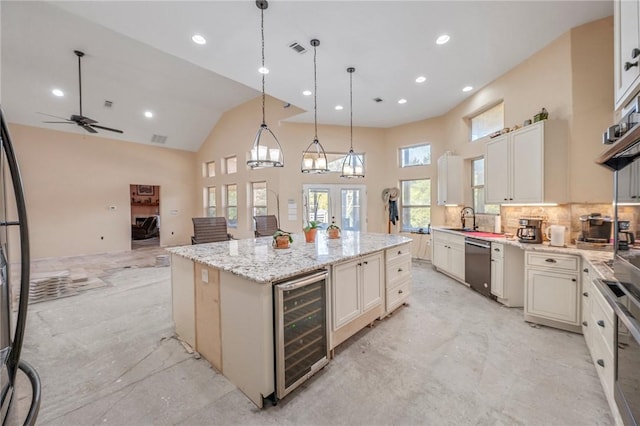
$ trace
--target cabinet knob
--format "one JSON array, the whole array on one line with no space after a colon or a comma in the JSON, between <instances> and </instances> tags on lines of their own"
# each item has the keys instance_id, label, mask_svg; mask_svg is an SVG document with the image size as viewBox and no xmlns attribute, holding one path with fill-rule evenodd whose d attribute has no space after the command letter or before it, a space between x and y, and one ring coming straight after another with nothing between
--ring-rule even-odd
<instances>
[{"instance_id":1,"label":"cabinet knob","mask_svg":"<svg viewBox=\"0 0 640 426\"><path fill-rule=\"evenodd\" d=\"M514 200L512 199L514 198L509 198L510 201Z\"/></svg>"},{"instance_id":2,"label":"cabinet knob","mask_svg":"<svg viewBox=\"0 0 640 426\"><path fill-rule=\"evenodd\" d=\"M357 266L362 266L362 263L358 263Z\"/></svg>"},{"instance_id":3,"label":"cabinet knob","mask_svg":"<svg viewBox=\"0 0 640 426\"><path fill-rule=\"evenodd\" d=\"M364 261L363 264L366 265L368 264L368 261Z\"/></svg>"},{"instance_id":4,"label":"cabinet knob","mask_svg":"<svg viewBox=\"0 0 640 426\"><path fill-rule=\"evenodd\" d=\"M605 365L604 360L600 359L599 359L596 361L599 366L604 367Z\"/></svg>"},{"instance_id":5,"label":"cabinet knob","mask_svg":"<svg viewBox=\"0 0 640 426\"><path fill-rule=\"evenodd\" d=\"M573 281L571 282L577 282L577 279L575 278L570 279Z\"/></svg>"},{"instance_id":6,"label":"cabinet knob","mask_svg":"<svg viewBox=\"0 0 640 426\"><path fill-rule=\"evenodd\" d=\"M506 198L504 198L504 201L508 201L508 199Z\"/></svg>"},{"instance_id":7,"label":"cabinet knob","mask_svg":"<svg viewBox=\"0 0 640 426\"><path fill-rule=\"evenodd\" d=\"M545 262L552 263L557 263L557 261L556 260L551 258L547 258L545 261Z\"/></svg>"},{"instance_id":8,"label":"cabinet knob","mask_svg":"<svg viewBox=\"0 0 640 426\"><path fill-rule=\"evenodd\" d=\"M588 268L584 268L583 271L583 272L588 273L589 272Z\"/></svg>"},{"instance_id":9,"label":"cabinet knob","mask_svg":"<svg viewBox=\"0 0 640 426\"><path fill-rule=\"evenodd\" d=\"M598 320L597 322L598 326L602 327L603 329L605 326L604 321L602 320Z\"/></svg>"},{"instance_id":10,"label":"cabinet knob","mask_svg":"<svg viewBox=\"0 0 640 426\"><path fill-rule=\"evenodd\" d=\"M402 294L403 292L404 291L400 289L398 292L398 294Z\"/></svg>"},{"instance_id":11,"label":"cabinet knob","mask_svg":"<svg viewBox=\"0 0 640 426\"><path fill-rule=\"evenodd\" d=\"M494 251L500 252L500 249L498 248L494 248Z\"/></svg>"},{"instance_id":12,"label":"cabinet knob","mask_svg":"<svg viewBox=\"0 0 640 426\"><path fill-rule=\"evenodd\" d=\"M587 321L583 321L582 324L583 326L587 327L588 325Z\"/></svg>"},{"instance_id":13,"label":"cabinet knob","mask_svg":"<svg viewBox=\"0 0 640 426\"><path fill-rule=\"evenodd\" d=\"M632 51L631 56L633 60L639 56L640 56L640 49L638 48L633 48Z\"/></svg>"},{"instance_id":14,"label":"cabinet knob","mask_svg":"<svg viewBox=\"0 0 640 426\"><path fill-rule=\"evenodd\" d=\"M402 251L400 250L398 250L397 254L400 255L402 254Z\"/></svg>"},{"instance_id":15,"label":"cabinet knob","mask_svg":"<svg viewBox=\"0 0 640 426\"><path fill-rule=\"evenodd\" d=\"M398 272L402 272L404 270L402 268L398 268Z\"/></svg>"},{"instance_id":16,"label":"cabinet knob","mask_svg":"<svg viewBox=\"0 0 640 426\"><path fill-rule=\"evenodd\" d=\"M633 67L639 66L637 61L632 63L630 62L625 62L624 66L624 70L627 71Z\"/></svg>"},{"instance_id":17,"label":"cabinet knob","mask_svg":"<svg viewBox=\"0 0 640 426\"><path fill-rule=\"evenodd\" d=\"M633 199L637 198L637 196L633 195L630 197Z\"/></svg>"},{"instance_id":18,"label":"cabinet knob","mask_svg":"<svg viewBox=\"0 0 640 426\"><path fill-rule=\"evenodd\" d=\"M583 292L583 296L585 297L589 297L589 296L588 292Z\"/></svg>"}]
</instances>

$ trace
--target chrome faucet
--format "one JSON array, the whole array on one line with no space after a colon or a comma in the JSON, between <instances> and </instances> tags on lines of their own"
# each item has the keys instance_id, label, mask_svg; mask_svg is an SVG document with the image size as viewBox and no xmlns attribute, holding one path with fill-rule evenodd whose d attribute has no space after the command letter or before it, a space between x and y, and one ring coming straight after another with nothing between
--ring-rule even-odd
<instances>
[{"instance_id":1,"label":"chrome faucet","mask_svg":"<svg viewBox=\"0 0 640 426\"><path fill-rule=\"evenodd\" d=\"M473 231L477 230L475 211L472 207L464 207L461 211L461 228L465 230L466 215L469 211L471 213L473 221L472 228Z\"/></svg>"}]
</instances>

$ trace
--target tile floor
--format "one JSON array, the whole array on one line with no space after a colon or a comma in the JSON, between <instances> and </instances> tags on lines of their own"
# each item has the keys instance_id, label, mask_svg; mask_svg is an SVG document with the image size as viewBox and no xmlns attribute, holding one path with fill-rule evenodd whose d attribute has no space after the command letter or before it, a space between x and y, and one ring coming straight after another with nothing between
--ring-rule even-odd
<instances>
[{"instance_id":1,"label":"tile floor","mask_svg":"<svg viewBox=\"0 0 640 426\"><path fill-rule=\"evenodd\" d=\"M102 259L102 278L108 285L75 296L31 305L23 358L36 367L43 382L43 398L38 424L45 425L239 425L418 424L441 425L613 425L611 414L582 336L544 327L535 328L523 321L522 309L508 309L435 272L428 262L414 262L411 303L371 328L366 328L339 347L333 360L319 373L276 406L258 410L239 390L202 360L188 354L173 336L170 302L170 267L143 266L146 261L137 260L141 267L109 268L111 260ZM16 424L30 397L21 381L18 401L12 421ZM149 262L156 254L149 252Z\"/></svg>"}]
</instances>

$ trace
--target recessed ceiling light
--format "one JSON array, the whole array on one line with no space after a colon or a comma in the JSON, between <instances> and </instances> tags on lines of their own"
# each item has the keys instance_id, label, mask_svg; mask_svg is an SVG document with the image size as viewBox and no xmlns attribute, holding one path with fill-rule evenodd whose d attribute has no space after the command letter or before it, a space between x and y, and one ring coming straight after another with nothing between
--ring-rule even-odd
<instances>
[{"instance_id":1,"label":"recessed ceiling light","mask_svg":"<svg viewBox=\"0 0 640 426\"><path fill-rule=\"evenodd\" d=\"M417 77L415 81L417 82L415 83L422 83L426 81L426 77L424 76L420 76L418 77Z\"/></svg>"},{"instance_id":2,"label":"recessed ceiling light","mask_svg":"<svg viewBox=\"0 0 640 426\"><path fill-rule=\"evenodd\" d=\"M407 103L407 100L403 98L399 99L398 102L399 104L403 104Z\"/></svg>"},{"instance_id":3,"label":"recessed ceiling light","mask_svg":"<svg viewBox=\"0 0 640 426\"><path fill-rule=\"evenodd\" d=\"M436 43L439 45L441 45L446 43L450 40L450 36L449 35L443 34L436 39Z\"/></svg>"},{"instance_id":4,"label":"recessed ceiling light","mask_svg":"<svg viewBox=\"0 0 640 426\"><path fill-rule=\"evenodd\" d=\"M466 86L461 90L464 92L468 92L474 89L473 88L472 86Z\"/></svg>"},{"instance_id":5,"label":"recessed ceiling light","mask_svg":"<svg viewBox=\"0 0 640 426\"><path fill-rule=\"evenodd\" d=\"M258 70L259 73L263 74L267 74L269 73L269 69L265 67L260 67Z\"/></svg>"},{"instance_id":6,"label":"recessed ceiling light","mask_svg":"<svg viewBox=\"0 0 640 426\"><path fill-rule=\"evenodd\" d=\"M145 111L144 114L144 116L148 118L152 118L153 117L153 113L150 111Z\"/></svg>"},{"instance_id":7,"label":"recessed ceiling light","mask_svg":"<svg viewBox=\"0 0 640 426\"><path fill-rule=\"evenodd\" d=\"M335 105L335 110L343 110L343 106L341 105L337 105L336 107Z\"/></svg>"},{"instance_id":8,"label":"recessed ceiling light","mask_svg":"<svg viewBox=\"0 0 640 426\"><path fill-rule=\"evenodd\" d=\"M52 94L57 97L62 97L64 96L64 92L61 90L57 88L52 90Z\"/></svg>"},{"instance_id":9,"label":"recessed ceiling light","mask_svg":"<svg viewBox=\"0 0 640 426\"><path fill-rule=\"evenodd\" d=\"M313 93L309 90L305 90L302 93L304 94L302 95L309 96Z\"/></svg>"},{"instance_id":10,"label":"recessed ceiling light","mask_svg":"<svg viewBox=\"0 0 640 426\"><path fill-rule=\"evenodd\" d=\"M197 44L202 45L206 44L206 40L202 35L196 34L192 36L192 41Z\"/></svg>"}]
</instances>

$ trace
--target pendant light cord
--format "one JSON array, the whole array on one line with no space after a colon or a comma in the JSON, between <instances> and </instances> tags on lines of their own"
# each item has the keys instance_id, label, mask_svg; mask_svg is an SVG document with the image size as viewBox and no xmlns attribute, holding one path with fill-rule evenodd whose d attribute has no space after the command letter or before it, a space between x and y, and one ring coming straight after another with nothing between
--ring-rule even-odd
<instances>
[{"instance_id":1,"label":"pendant light cord","mask_svg":"<svg viewBox=\"0 0 640 426\"><path fill-rule=\"evenodd\" d=\"M353 71L351 71L350 74L350 150L353 151L353 146L352 142L353 138L353 105L352 107L353 102L352 85L352 81Z\"/></svg>"},{"instance_id":2,"label":"pendant light cord","mask_svg":"<svg viewBox=\"0 0 640 426\"><path fill-rule=\"evenodd\" d=\"M316 67L317 69L316 58L316 47L314 44L314 129L315 139L313 140L317 141L318 137L317 136L317 74Z\"/></svg>"},{"instance_id":3,"label":"pendant light cord","mask_svg":"<svg viewBox=\"0 0 640 426\"><path fill-rule=\"evenodd\" d=\"M264 44L265 46L264 39L265 41L264 32L264 9L261 9L261 51L262 67L262 71L264 71L265 65L265 55L264 50L265 52ZM266 126L265 109L265 74L266 73L262 72L262 119L263 117L262 124Z\"/></svg>"}]
</instances>

